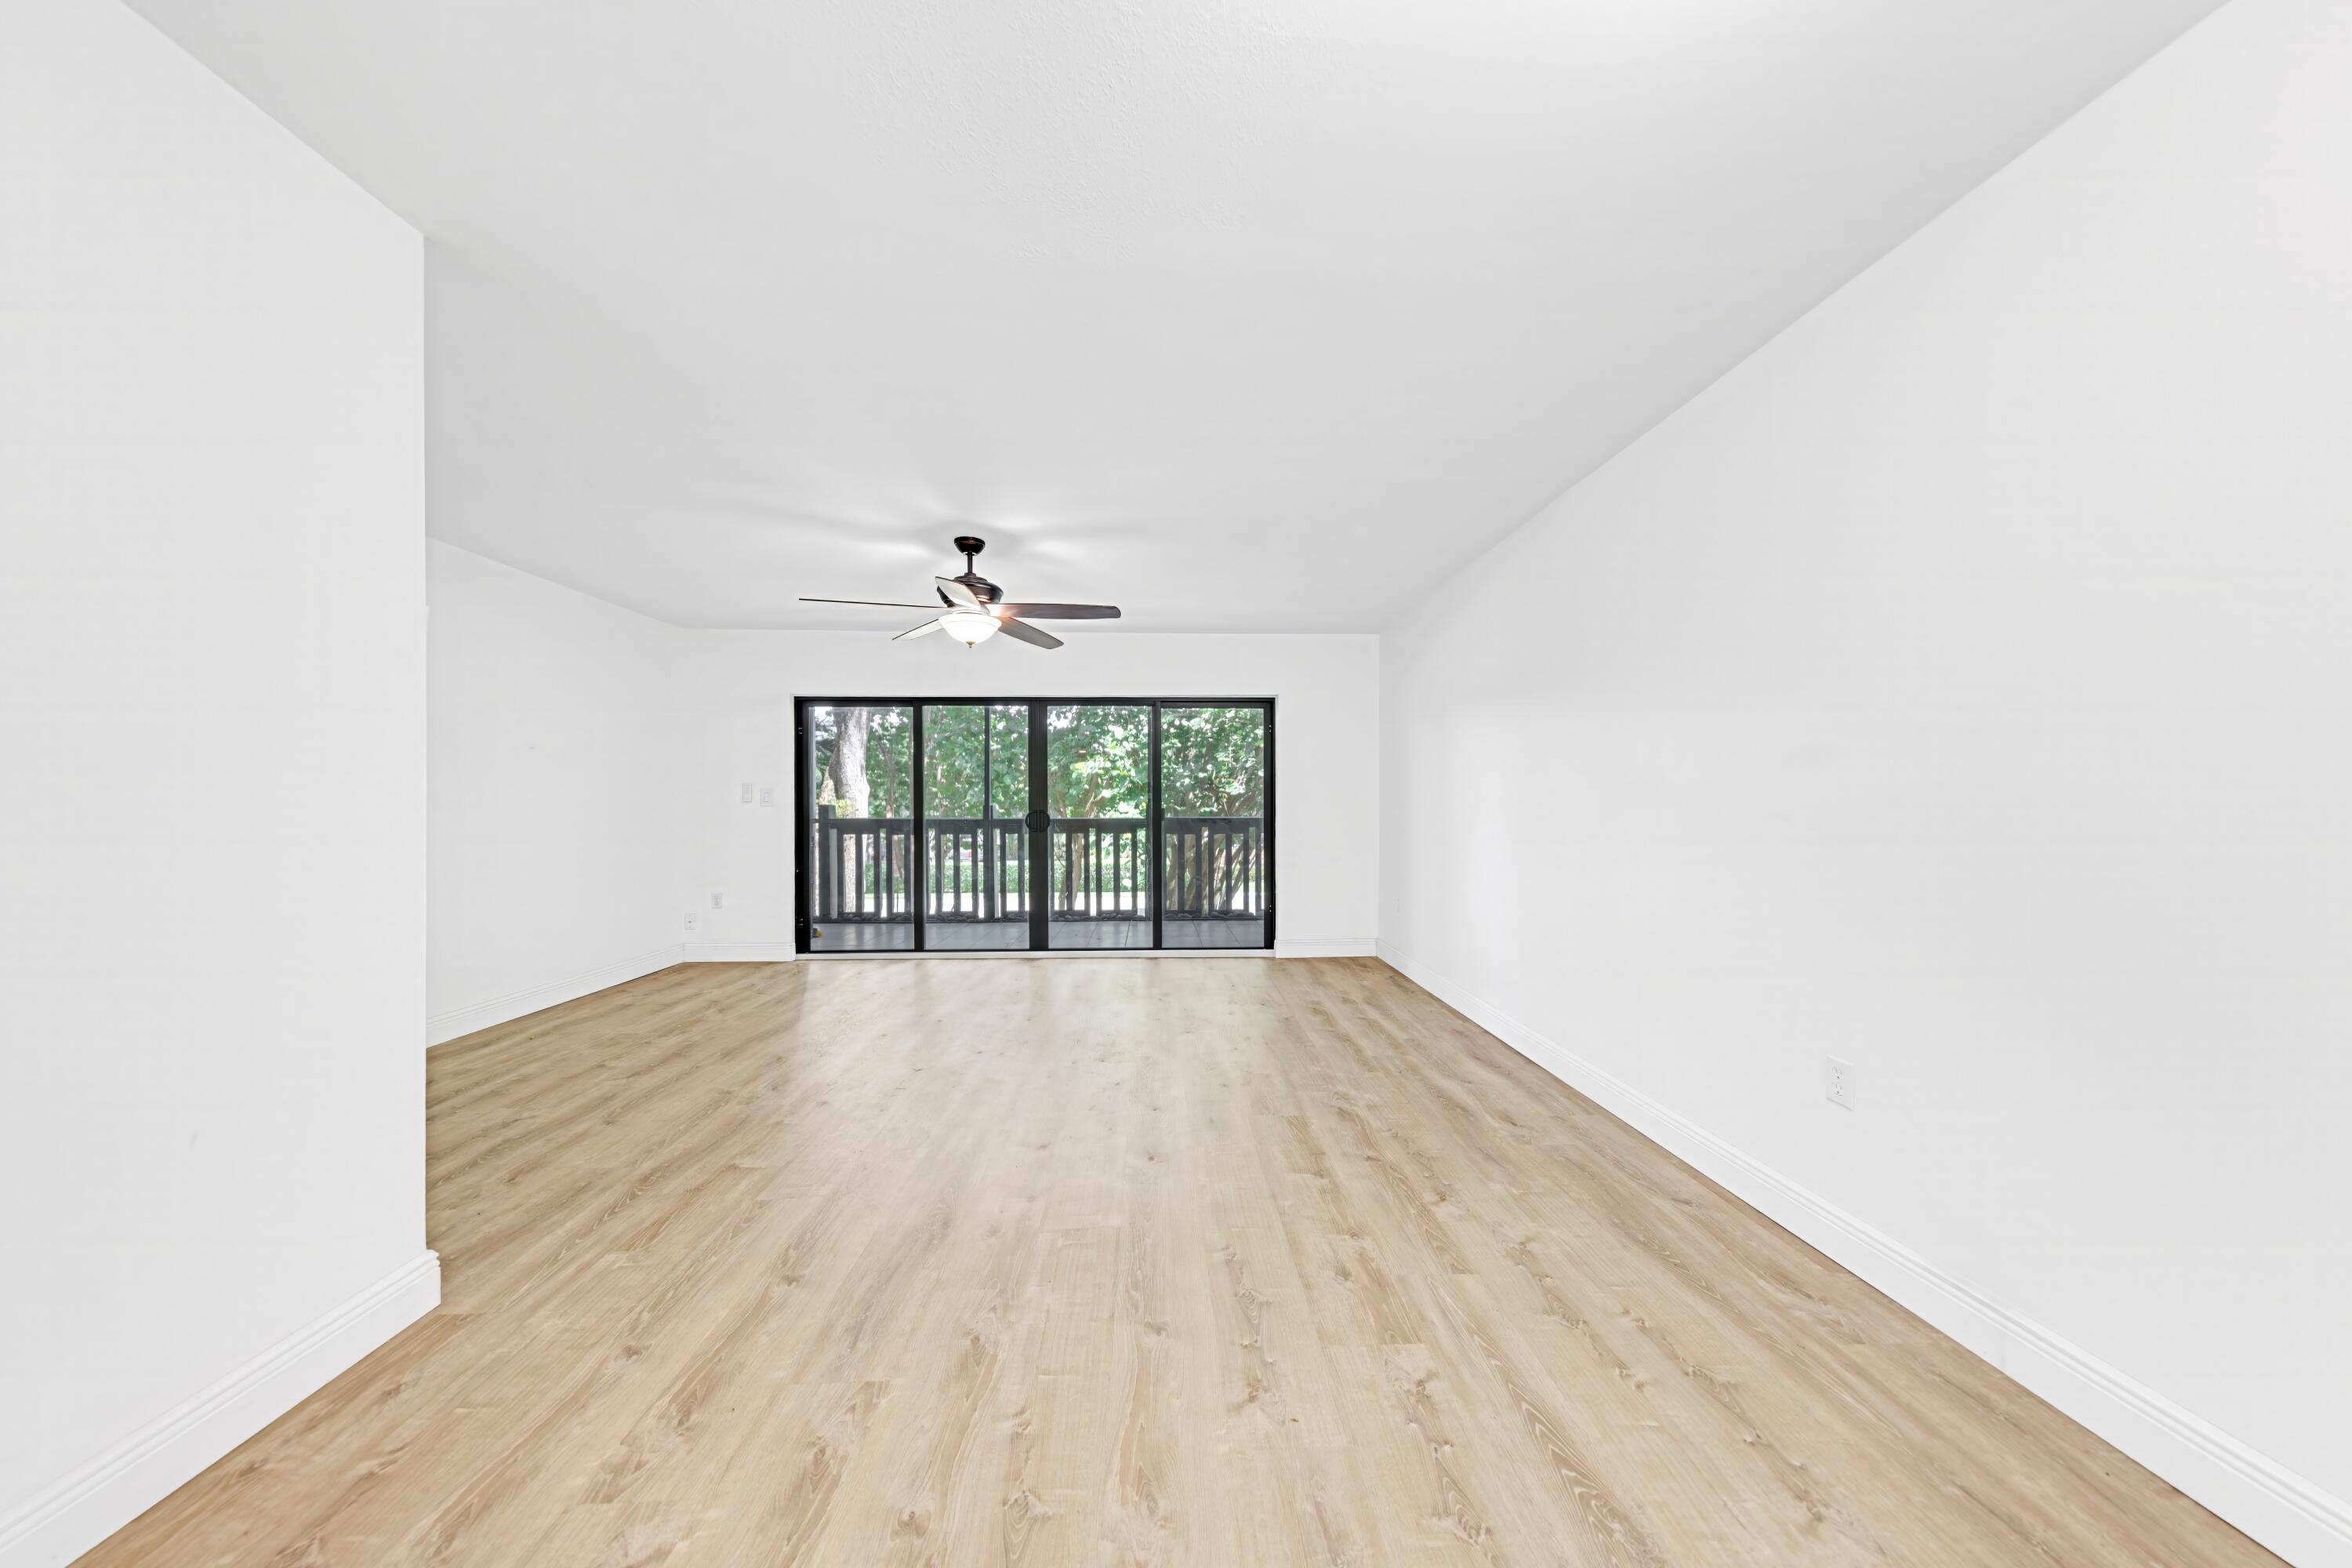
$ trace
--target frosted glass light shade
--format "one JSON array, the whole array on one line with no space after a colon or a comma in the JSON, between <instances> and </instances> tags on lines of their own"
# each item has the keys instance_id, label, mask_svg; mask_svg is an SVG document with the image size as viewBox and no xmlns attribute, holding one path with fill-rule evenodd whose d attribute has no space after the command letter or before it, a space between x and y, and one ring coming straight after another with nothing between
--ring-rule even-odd
<instances>
[{"instance_id":1,"label":"frosted glass light shade","mask_svg":"<svg viewBox=\"0 0 2352 1568\"><path fill-rule=\"evenodd\" d=\"M999 624L993 616L984 613L964 610L949 612L941 617L941 625L948 633L968 646L974 646L994 635L999 630Z\"/></svg>"}]
</instances>

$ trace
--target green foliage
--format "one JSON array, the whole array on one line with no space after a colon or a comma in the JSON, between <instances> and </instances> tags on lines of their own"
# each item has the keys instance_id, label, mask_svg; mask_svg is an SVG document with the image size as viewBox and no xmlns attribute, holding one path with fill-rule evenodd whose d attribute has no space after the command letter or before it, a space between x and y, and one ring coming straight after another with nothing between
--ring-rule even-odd
<instances>
[{"instance_id":1,"label":"green foliage","mask_svg":"<svg viewBox=\"0 0 2352 1568\"><path fill-rule=\"evenodd\" d=\"M1121 704L1066 704L1047 708L1048 807L1059 818L1141 818L1149 813L1150 709ZM1023 705L927 705L925 711L926 811L935 817L981 817L984 779L992 816L1019 817L1028 809L1026 710ZM1161 710L1162 809L1167 816L1261 816L1265 808L1265 715L1259 708L1170 708ZM912 713L908 708L819 708L809 710L814 802L845 816L906 817L912 813ZM863 775L855 764L862 740Z\"/></svg>"},{"instance_id":2,"label":"green foliage","mask_svg":"<svg viewBox=\"0 0 2352 1568\"><path fill-rule=\"evenodd\" d=\"M934 817L1019 817L1027 811L1027 721L1025 706L927 705L924 715L926 752L925 802L927 812ZM992 809L982 812L983 788L992 798Z\"/></svg>"},{"instance_id":3,"label":"green foliage","mask_svg":"<svg viewBox=\"0 0 2352 1568\"><path fill-rule=\"evenodd\" d=\"M1047 711L1048 807L1057 818L1144 817L1149 812L1150 708L1090 704L1050 707Z\"/></svg>"},{"instance_id":4,"label":"green foliage","mask_svg":"<svg viewBox=\"0 0 2352 1568\"><path fill-rule=\"evenodd\" d=\"M1265 814L1265 721L1263 710L1255 708L1166 708L1161 710L1162 811L1164 816L1254 816Z\"/></svg>"},{"instance_id":5,"label":"green foliage","mask_svg":"<svg viewBox=\"0 0 2352 1568\"><path fill-rule=\"evenodd\" d=\"M834 806L838 816L877 817L908 816L912 811L911 776L908 765L912 737L912 716L909 708L842 708L810 709L813 795L814 805ZM853 756L863 740L863 767L836 767L845 742ZM861 781L866 796L862 802L856 797Z\"/></svg>"}]
</instances>

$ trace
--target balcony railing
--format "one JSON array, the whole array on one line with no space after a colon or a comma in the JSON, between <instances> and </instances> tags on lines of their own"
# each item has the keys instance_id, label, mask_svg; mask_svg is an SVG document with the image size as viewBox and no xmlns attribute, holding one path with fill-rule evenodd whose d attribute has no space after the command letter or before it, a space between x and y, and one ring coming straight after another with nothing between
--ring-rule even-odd
<instances>
[{"instance_id":1,"label":"balcony railing","mask_svg":"<svg viewBox=\"0 0 2352 1568\"><path fill-rule=\"evenodd\" d=\"M906 922L912 918L915 857L923 858L926 921L931 922L1020 921L1030 913L1029 834L1021 818L928 818L919 840L910 817L837 817L822 806L813 830L814 920L826 923ZM1158 857L1163 918L1194 921L1255 920L1264 918L1267 871L1262 817L1164 816ZM1140 818L1065 818L1050 824L1048 919L1058 921L1150 921L1148 824Z\"/></svg>"},{"instance_id":2,"label":"balcony railing","mask_svg":"<svg viewBox=\"0 0 2352 1568\"><path fill-rule=\"evenodd\" d=\"M1161 858L1162 912L1169 917L1195 920L1252 920L1265 917L1266 861L1261 817L1162 816Z\"/></svg>"}]
</instances>

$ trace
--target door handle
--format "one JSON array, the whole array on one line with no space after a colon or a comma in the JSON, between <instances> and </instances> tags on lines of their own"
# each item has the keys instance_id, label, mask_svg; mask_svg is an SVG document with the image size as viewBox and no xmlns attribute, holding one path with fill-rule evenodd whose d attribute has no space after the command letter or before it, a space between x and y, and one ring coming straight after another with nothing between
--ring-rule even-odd
<instances>
[{"instance_id":1,"label":"door handle","mask_svg":"<svg viewBox=\"0 0 2352 1568\"><path fill-rule=\"evenodd\" d=\"M1040 808L1029 811L1024 818L1024 826L1028 830L1034 832L1045 830L1050 825L1050 815L1046 810Z\"/></svg>"}]
</instances>

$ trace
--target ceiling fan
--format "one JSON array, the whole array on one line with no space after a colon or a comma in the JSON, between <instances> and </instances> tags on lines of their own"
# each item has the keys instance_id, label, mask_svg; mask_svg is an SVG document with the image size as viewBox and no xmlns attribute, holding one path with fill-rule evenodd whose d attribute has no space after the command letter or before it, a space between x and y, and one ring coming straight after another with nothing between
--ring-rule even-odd
<instances>
[{"instance_id":1,"label":"ceiling fan","mask_svg":"<svg viewBox=\"0 0 2352 1568\"><path fill-rule=\"evenodd\" d=\"M1017 639L1047 649L1064 647L1063 640L1026 622L1033 619L1116 619L1122 612L1115 605L1050 603L1006 603L1000 586L978 575L972 561L986 546L983 539L959 535L952 543L965 556L965 571L958 575L935 577L935 591L945 610L934 618L898 635L893 640L901 640L943 630L971 647L1000 631ZM802 602L932 609L930 605L802 596Z\"/></svg>"}]
</instances>

